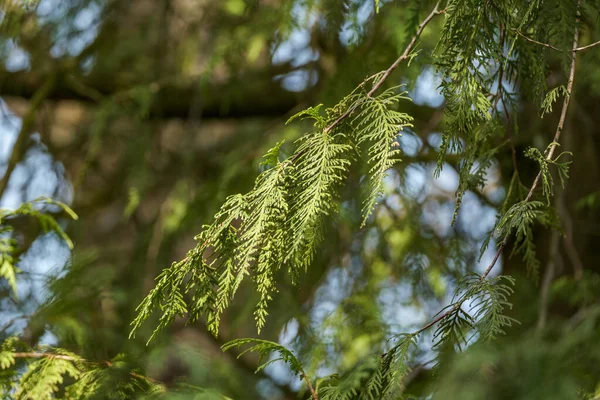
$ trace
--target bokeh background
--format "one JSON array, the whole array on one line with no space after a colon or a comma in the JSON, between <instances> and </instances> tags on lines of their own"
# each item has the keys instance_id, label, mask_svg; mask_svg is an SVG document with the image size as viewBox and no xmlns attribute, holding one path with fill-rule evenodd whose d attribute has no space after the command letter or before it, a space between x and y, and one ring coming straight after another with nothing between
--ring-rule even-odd
<instances>
[{"instance_id":1,"label":"bokeh background","mask_svg":"<svg viewBox=\"0 0 600 400\"><path fill-rule=\"evenodd\" d=\"M228 195L252 189L262 153L284 138L283 151L291 154L294 140L312 128L307 123L284 124L292 114L314 104L333 105L366 77L387 67L402 52L419 21L407 18L409 9L421 8L421 19L434 5L429 1L386 1L377 15L373 0L44 0L2 2L0 44L0 207L10 209L43 195L68 203L80 217L72 222L59 208L46 208L64 227L76 246L72 251L56 233L44 233L35 222L23 217L12 221L19 246L18 298L0 281L0 327L2 336L16 335L32 344L43 343L64 347L91 360L108 360L123 352L130 363L170 387L180 382L214 389L235 399L296 399L302 383L280 362L255 375L258 359L221 352L219 346L235 337L257 337L252 315L257 294L244 285L222 320L220 337L209 336L202 323L178 321L147 346L152 322L133 339L127 338L136 307L152 287L155 276L194 246L194 236L211 218ZM454 227L451 223L456 201L458 154L450 153L439 178L433 179L443 123L443 104L432 54L444 18L440 16L421 35L419 57L400 67L390 80L405 87L413 101L400 104L416 121L399 139L404 160L388 173L385 195L369 223L360 229L360 200L355 197L363 171L356 169L342 190L339 216L328 222L326 237L312 265L294 287L283 270L262 338L277 341L295 350L315 377L344 370L386 346L386 338L420 327L450 300L457 280L469 271L483 272L495 253L495 240L479 260L479 249L495 221L513 171L511 149L503 148L488 173L484 189L466 194ZM567 238L536 228L537 253L543 267L553 259L559 266L548 318L559 326L572 317L570 302L561 298L562 289L586 294L585 304L596 304L600 298L600 168L599 163L600 49L591 49L578 59L576 84L562 149L575 152L570 179L556 203ZM529 330L538 323L539 285L526 275L522 261L507 250L494 270L518 277L511 315L521 321L503 341L514 341L515 361L531 347ZM521 156L528 146L546 147L557 121L555 113L540 119L535 101L519 98L518 127L513 138L523 182L530 182L537 172L535 163ZM502 386L520 371L523 382L552 380L551 357L564 357L547 351L560 336L545 342L540 338L533 353L493 384ZM422 336L408 388L415 393L426 393L431 382L432 334ZM549 55L549 88L566 81L558 58ZM585 21L584 43L600 39L597 21ZM571 289L573 271L584 269L586 286ZM599 352L591 340L581 348L590 354ZM520 90L506 83L518 99Z\"/></svg>"}]
</instances>

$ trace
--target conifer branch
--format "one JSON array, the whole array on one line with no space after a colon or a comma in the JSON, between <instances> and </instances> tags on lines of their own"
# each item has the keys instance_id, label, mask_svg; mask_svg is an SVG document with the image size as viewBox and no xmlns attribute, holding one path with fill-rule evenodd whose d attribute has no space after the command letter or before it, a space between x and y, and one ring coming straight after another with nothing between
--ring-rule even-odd
<instances>
[{"instance_id":1,"label":"conifer branch","mask_svg":"<svg viewBox=\"0 0 600 400\"><path fill-rule=\"evenodd\" d=\"M217 215L213 224L205 226L197 237L198 243L182 261L174 263L159 275L156 285L137 308L138 314L132 324L132 336L153 311L160 307L163 315L150 339L177 317L189 316L188 323L206 316L209 331L217 336L221 315L230 303L242 283L248 276L253 280L260 298L254 315L259 332L266 322L268 303L275 291L274 272L286 265L294 281L301 270L306 269L312 260L316 247L323 238L324 219L336 212L334 204L338 196L338 188L346 177L353 158L353 146L367 144L371 149L368 154L369 174L368 195L364 203L364 221L368 218L382 190L382 182L386 172L397 160L398 149L394 148L395 139L403 126L409 126L413 118L390 108L406 96L394 92L398 87L391 88L378 96L372 96L401 62L414 56L412 52L426 25L436 16L447 10L438 10L439 3L419 26L416 33L401 56L387 69L368 78L334 107L326 110L326 117L320 113L320 106L311 107L292 116L288 122L298 119L313 119L316 130L296 140L298 147L292 156L281 162L278 157L281 142L268 152L263 163L268 168L257 177L254 189L244 195L230 196ZM349 123L352 136L335 128L355 111L360 115ZM368 93L356 93L371 80L374 84ZM239 220L240 227L231 226L233 220Z\"/></svg>"},{"instance_id":2,"label":"conifer branch","mask_svg":"<svg viewBox=\"0 0 600 400\"><path fill-rule=\"evenodd\" d=\"M221 348L224 352L234 348L239 348L244 345L251 344L251 346L240 352L237 357L238 359L248 352L259 352L259 365L255 372L263 371L269 365L277 361L283 361L289 366L293 373L305 381L310 392L312 400L318 400L318 395L304 369L302 365L295 355L291 351L277 343L261 339L247 338L243 338L230 341L222 345ZM269 359L268 361L264 362L268 355L277 353L279 357Z\"/></svg>"},{"instance_id":3,"label":"conifer branch","mask_svg":"<svg viewBox=\"0 0 600 400\"><path fill-rule=\"evenodd\" d=\"M41 352L17 352L9 354L14 358L23 359L38 359L43 358L50 359L54 359L72 362L79 362L90 365L97 364L103 364L107 367L111 368L114 364L110 361L104 361L96 362L73 356L62 354L56 354ZM155 379L141 375L132 371L129 371L129 375L135 378L145 380L157 384L162 384Z\"/></svg>"},{"instance_id":4,"label":"conifer branch","mask_svg":"<svg viewBox=\"0 0 600 400\"><path fill-rule=\"evenodd\" d=\"M577 25L574 32L572 51L571 49L571 60L569 76L565 95L558 125L552 142L545 160L550 161L557 146L565 123L567 110L569 105L574 82L575 73L576 55L578 50L579 28ZM482 280L487 277L494 267L506 245L506 238L504 238L498 248L492 261L482 276ZM540 169L524 201L525 203L530 200L539 184L543 172ZM578 0L577 9L577 14L576 18L580 19L580 7L583 0Z\"/></svg>"},{"instance_id":5,"label":"conifer branch","mask_svg":"<svg viewBox=\"0 0 600 400\"><path fill-rule=\"evenodd\" d=\"M566 94L563 103L560 119L554 136L553 141L549 147L548 153L546 157L546 161L551 160L554 152L558 144L564 125L573 87L575 74L576 54L578 50L579 31L579 27L575 27L573 42L571 53L572 56ZM416 336L429 329L457 312L468 298L464 297L449 308L446 312L442 313L433 319L428 323L410 335ZM496 264L505 247L508 239L505 237L499 246L491 262L479 279L481 281L485 280L491 272ZM536 177L524 201L525 203L529 201L539 184L542 174L541 170ZM577 9L577 19L580 19L580 7L583 0L578 0Z\"/></svg>"},{"instance_id":6,"label":"conifer branch","mask_svg":"<svg viewBox=\"0 0 600 400\"><path fill-rule=\"evenodd\" d=\"M574 83L576 59L576 54L578 50L579 31L579 27L576 25L574 33L569 76L565 95L559 121L554 137L549 149L546 159L547 161L551 160L555 150L559 144L559 140L563 129ZM525 202L529 201L538 185L542 175L542 171L540 171L536 177L525 199ZM577 7L577 21L580 17L580 7L583 0L578 0Z\"/></svg>"},{"instance_id":7,"label":"conifer branch","mask_svg":"<svg viewBox=\"0 0 600 400\"><path fill-rule=\"evenodd\" d=\"M468 298L463 298L463 300L458 302L447 311L441 314L428 323L418 330L414 332L414 335L418 335L427 330L438 323L451 315L457 311ZM478 278L482 281L485 280L494 267L501 254L503 249L505 245L504 241L499 247L492 261L489 265L485 272Z\"/></svg>"},{"instance_id":8,"label":"conifer branch","mask_svg":"<svg viewBox=\"0 0 600 400\"><path fill-rule=\"evenodd\" d=\"M511 150L514 173L519 176L517 161L516 157L517 153L512 136L510 132L510 115L503 95L505 91L503 83L504 77L505 63L503 62L499 64L498 81L498 87L492 111L497 109L497 107L500 101L502 102L504 114L506 119L505 124L505 132ZM500 28L500 45L504 56L504 48L506 36L506 30L504 25L502 24Z\"/></svg>"},{"instance_id":9,"label":"conifer branch","mask_svg":"<svg viewBox=\"0 0 600 400\"><path fill-rule=\"evenodd\" d=\"M418 39L426 27L435 16L445 13L447 9L438 10L441 1L439 1L431 12L418 27L416 34L412 38L408 45L405 49L401 56L397 58L395 62L386 69L383 74L375 83L371 89L367 94L369 98L382 86L384 82L397 67L404 61L411 57L411 53L416 45ZM327 134L337 126L354 111L359 107L360 103L356 103L341 115L323 130ZM361 86L367 81L373 78L375 75L367 79Z\"/></svg>"}]
</instances>

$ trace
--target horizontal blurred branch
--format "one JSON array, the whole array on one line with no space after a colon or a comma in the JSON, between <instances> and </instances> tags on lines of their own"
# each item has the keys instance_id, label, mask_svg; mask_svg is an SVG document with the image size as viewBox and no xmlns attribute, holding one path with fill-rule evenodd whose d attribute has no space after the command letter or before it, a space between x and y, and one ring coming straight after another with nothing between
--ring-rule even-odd
<instances>
[{"instance_id":1,"label":"horizontal blurred branch","mask_svg":"<svg viewBox=\"0 0 600 400\"><path fill-rule=\"evenodd\" d=\"M202 117L223 117L234 118L252 116L269 116L285 114L300 102L298 95L283 89L277 77L298 70L287 63L260 70L246 71L234 76L226 82L203 83L204 76L181 78L167 78L161 81L145 82L137 82L124 86L100 76L81 77L73 70L65 78L57 82L50 98L54 100L74 100L90 103L96 103L106 98L141 89L152 94L152 106L150 110L150 118L188 118L190 113L190 105L197 96L202 96ZM13 96L33 99L44 78L34 71L9 72L0 68L2 96Z\"/></svg>"},{"instance_id":2,"label":"horizontal blurred branch","mask_svg":"<svg viewBox=\"0 0 600 400\"><path fill-rule=\"evenodd\" d=\"M57 354L41 352L17 352L11 353L11 357L25 359L32 358L37 359L41 358L54 359L58 359L66 361L77 362L88 364L102 364L109 368L113 366L113 362L109 361L96 362L68 355L61 354ZM144 380L149 381L156 384L159 384L159 382L152 378L147 377L139 374L129 370L129 375L135 378Z\"/></svg>"}]
</instances>

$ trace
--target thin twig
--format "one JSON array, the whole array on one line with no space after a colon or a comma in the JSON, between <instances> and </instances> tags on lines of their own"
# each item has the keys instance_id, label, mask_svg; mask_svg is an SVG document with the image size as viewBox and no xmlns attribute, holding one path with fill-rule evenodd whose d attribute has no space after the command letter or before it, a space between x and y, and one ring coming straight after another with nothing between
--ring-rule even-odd
<instances>
[{"instance_id":1,"label":"thin twig","mask_svg":"<svg viewBox=\"0 0 600 400\"><path fill-rule=\"evenodd\" d=\"M427 324L418 330L413 333L413 335L418 335L423 332L427 330L433 326L447 317L451 315L458 310L467 299L463 298L462 300L458 302L452 307L447 311L441 314L435 318ZM489 274L495 265L500 256L505 245L505 242L502 242L497 251L492 261L484 273L479 277L482 282Z\"/></svg>"},{"instance_id":2,"label":"thin twig","mask_svg":"<svg viewBox=\"0 0 600 400\"><path fill-rule=\"evenodd\" d=\"M513 31L526 40L532 43L540 45L551 49L557 51L561 52L565 52L565 50L562 50L552 45L535 40L525 35L516 29L512 29ZM588 45L571 49L572 52L577 52L589 49L598 45L600 45L600 41L598 41Z\"/></svg>"},{"instance_id":3,"label":"thin twig","mask_svg":"<svg viewBox=\"0 0 600 400\"><path fill-rule=\"evenodd\" d=\"M314 400L318 400L318 396L309 379L307 375L302 371L302 376L306 383L311 394L312 399Z\"/></svg>"},{"instance_id":4,"label":"thin twig","mask_svg":"<svg viewBox=\"0 0 600 400\"><path fill-rule=\"evenodd\" d=\"M385 71L381 77L373 86L371 90L367 93L367 97L371 97L382 85L389 76L399 65L402 62L409 58L412 51L416 45L417 41L427 24L436 16L445 13L448 9L437 10L441 1L438 2L432 11L423 21L419 26L416 33L412 38L408 45L400 57L389 67ZM326 134L332 130L355 111L360 106L360 102L356 102L322 131ZM303 155L304 151L297 152L283 163L285 165L292 163L301 156ZM369 80L374 78L377 74L371 76L361 83L358 87L363 87Z\"/></svg>"},{"instance_id":5,"label":"thin twig","mask_svg":"<svg viewBox=\"0 0 600 400\"><path fill-rule=\"evenodd\" d=\"M447 9L439 10L438 9L440 2L438 2L432 11L418 27L416 34L412 38L408 45L405 49L401 56L397 58L395 62L388 68L385 71L381 77L373 86L367 94L367 97L371 97L383 84L384 82L397 67L404 61L411 57L411 53L417 43L417 41L427 25L435 16L445 13ZM351 107L323 130L326 134L336 127L339 123L350 115L360 105L356 103ZM368 79L374 78L372 77Z\"/></svg>"},{"instance_id":6,"label":"thin twig","mask_svg":"<svg viewBox=\"0 0 600 400\"><path fill-rule=\"evenodd\" d=\"M531 38L530 38L519 31L519 30L512 28L511 30L513 31L526 40L532 43L534 43L551 49L557 51L562 52L564 51L552 45L546 43L540 42ZM575 52L578 49L574 49Z\"/></svg>"},{"instance_id":7,"label":"thin twig","mask_svg":"<svg viewBox=\"0 0 600 400\"><path fill-rule=\"evenodd\" d=\"M579 47L573 51L580 51L588 49L597 45L600 45L600 41L598 41L591 44L581 47Z\"/></svg>"},{"instance_id":8,"label":"thin twig","mask_svg":"<svg viewBox=\"0 0 600 400\"><path fill-rule=\"evenodd\" d=\"M68 86L72 88L75 92L97 103L101 102L106 97L101 92L94 88L86 85L80 80L72 74L67 76L65 80Z\"/></svg>"},{"instance_id":9,"label":"thin twig","mask_svg":"<svg viewBox=\"0 0 600 400\"><path fill-rule=\"evenodd\" d=\"M32 317L32 315L19 315L12 318L4 324L4 325L0 330L0 332L4 332L8 329L17 321L23 319L28 319Z\"/></svg>"},{"instance_id":10,"label":"thin twig","mask_svg":"<svg viewBox=\"0 0 600 400\"><path fill-rule=\"evenodd\" d=\"M546 160L551 160L561 135L564 125L573 87L575 72L575 68L577 48L579 37L579 28L577 27L574 34L570 69L566 93L564 99L561 113L559 121L553 140L553 142L550 147ZM537 175L525 200L528 201L532 196L534 191L537 187L541 178L541 170ZM582 0L578 0L577 19L581 16L579 10Z\"/></svg>"},{"instance_id":11,"label":"thin twig","mask_svg":"<svg viewBox=\"0 0 600 400\"><path fill-rule=\"evenodd\" d=\"M573 87L574 80L576 56L579 37L579 28L575 28L572 50L572 56L567 87L567 93L564 100L560 119L553 139L553 143L550 148L546 160L550 160L558 144L564 125ZM438 316L421 328L411 335L418 335L454 313L460 308L466 299L462 299L447 311ZM506 245L506 237L500 244L493 259L484 273L480 276L480 280L486 279L493 269L501 254ZM529 201L538 185L541 177L541 170L533 183L524 202ZM577 19L581 16L579 11L582 0L578 0Z\"/></svg>"}]
</instances>

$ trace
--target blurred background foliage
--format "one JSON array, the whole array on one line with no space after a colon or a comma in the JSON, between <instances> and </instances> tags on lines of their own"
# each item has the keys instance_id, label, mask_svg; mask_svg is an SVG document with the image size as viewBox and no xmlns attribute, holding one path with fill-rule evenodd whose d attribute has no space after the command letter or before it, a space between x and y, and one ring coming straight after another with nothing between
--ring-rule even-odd
<instances>
[{"instance_id":1,"label":"blurred background foliage","mask_svg":"<svg viewBox=\"0 0 600 400\"><path fill-rule=\"evenodd\" d=\"M187 325L179 320L146 346L152 323L133 339L127 339L136 307L151 287L159 272L194 246L194 237L230 194L249 191L260 169L260 156L283 138L290 143L311 128L309 124L283 125L291 114L314 104L334 105L366 77L388 67L405 48L419 22L435 4L431 1L383 0L378 14L373 0L31 0L2 0L0 39L0 134L1 208L11 210L44 195L69 205L80 218L74 222L66 209L49 204L34 209L59 221L59 227L48 227L30 215L7 216L0 246L10 245L17 278L0 280L2 339L16 335L25 343L58 346L91 361L122 360L99 398L109 398L116 387L130 399L142 395L142 386L126 386L134 370L170 388L164 398L220 398L217 393L236 399L294 399L308 396L301 382L281 361L254 375L259 360L251 354L237 359L234 352L221 353L220 346L232 338L257 336L252 315L258 294L245 285L222 319L219 338L212 337L201 323ZM457 280L469 271L483 272L494 253L494 242L479 262L479 249L501 208L514 169L511 148L503 147L487 172L485 188L466 193L455 226L450 226L456 201L459 153L450 153L439 178L433 178L444 123L442 94L431 57L444 17L431 23L420 38L420 55L393 75L395 82L405 84L414 102L401 105L416 120L400 139L403 160L387 176L385 196L367 225L361 229L361 202L355 197L363 171L354 169L343 191L340 217L330 222L314 262L295 286L282 277L261 337L293 348L311 377L351 370L359 360L386 350L390 336L419 328L450 301ZM430 333L420 340L412 371L406 378L407 392L419 398L462 399L569 399L594 392L600 381L600 181L600 47L581 53L563 148L575 154L569 181L557 196L557 209L566 236L535 227L535 243L543 274L539 282L527 277L521 257L503 253L499 270L518 279L509 314L521 322L496 342L469 347L465 352L442 354L440 364L434 368ZM518 130L512 139L522 181L530 183L537 173L537 164L523 156L529 145L544 149L558 120L557 110L540 120L537 99L518 98ZM599 12L590 4L582 35L582 46L600 40ZM560 56L547 50L548 88L566 81ZM64 228L75 245L73 250L60 234ZM553 262L553 276L544 273ZM433 375L440 377L435 392Z\"/></svg>"}]
</instances>

